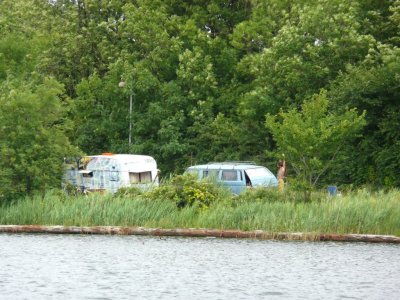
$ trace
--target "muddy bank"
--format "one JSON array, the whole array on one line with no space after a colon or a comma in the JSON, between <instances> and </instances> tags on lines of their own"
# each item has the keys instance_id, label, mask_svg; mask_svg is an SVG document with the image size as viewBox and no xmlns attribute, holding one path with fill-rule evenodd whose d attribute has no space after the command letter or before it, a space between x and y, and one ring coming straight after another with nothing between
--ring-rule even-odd
<instances>
[{"instance_id":1,"label":"muddy bank","mask_svg":"<svg viewBox=\"0 0 400 300\"><path fill-rule=\"evenodd\" d=\"M324 241L357 242L386 243L400 243L400 237L389 235L350 234L326 234L304 233L272 233L259 230L250 231L232 230L196 229L163 229L155 228L133 227L105 226L77 227L79 226L51 226L29 225L0 225L0 232L5 233L37 233L60 234L104 234L127 235L165 236L192 237L205 237L228 238L250 238L264 240L291 240Z\"/></svg>"}]
</instances>

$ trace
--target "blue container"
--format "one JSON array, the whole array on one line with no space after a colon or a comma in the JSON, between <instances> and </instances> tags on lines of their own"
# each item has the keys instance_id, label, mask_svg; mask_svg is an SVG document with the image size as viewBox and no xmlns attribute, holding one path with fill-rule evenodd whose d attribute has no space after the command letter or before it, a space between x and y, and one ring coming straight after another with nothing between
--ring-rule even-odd
<instances>
[{"instance_id":1,"label":"blue container","mask_svg":"<svg viewBox=\"0 0 400 300\"><path fill-rule=\"evenodd\" d=\"M336 196L337 194L337 187L335 186L328 186L328 194L331 196Z\"/></svg>"}]
</instances>

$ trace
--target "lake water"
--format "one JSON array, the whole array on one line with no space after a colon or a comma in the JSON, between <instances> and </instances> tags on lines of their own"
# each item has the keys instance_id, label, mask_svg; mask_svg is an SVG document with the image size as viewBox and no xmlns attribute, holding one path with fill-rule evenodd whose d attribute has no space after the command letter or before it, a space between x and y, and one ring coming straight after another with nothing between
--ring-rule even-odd
<instances>
[{"instance_id":1,"label":"lake water","mask_svg":"<svg viewBox=\"0 0 400 300\"><path fill-rule=\"evenodd\" d=\"M201 238L169 238L126 236L0 234L0 299L231 299L400 299L400 246L389 244L266 241L231 239Z\"/></svg>"}]
</instances>

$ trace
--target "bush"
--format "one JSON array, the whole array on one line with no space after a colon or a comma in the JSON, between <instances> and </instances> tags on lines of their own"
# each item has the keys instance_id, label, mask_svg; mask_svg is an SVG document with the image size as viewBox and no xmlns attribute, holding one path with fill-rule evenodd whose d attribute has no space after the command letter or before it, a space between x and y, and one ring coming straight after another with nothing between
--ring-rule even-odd
<instances>
[{"instance_id":1,"label":"bush","mask_svg":"<svg viewBox=\"0 0 400 300\"><path fill-rule=\"evenodd\" d=\"M239 203L248 202L270 202L283 201L285 200L285 196L284 194L279 192L276 188L270 188L259 187L255 188L248 189L243 193L241 193L235 200L235 202Z\"/></svg>"},{"instance_id":2,"label":"bush","mask_svg":"<svg viewBox=\"0 0 400 300\"><path fill-rule=\"evenodd\" d=\"M137 198L137 197L142 195L143 194L143 190L142 190L137 187L123 187L119 189L118 189L116 193L112 196L115 198L119 198L117 197L124 198Z\"/></svg>"},{"instance_id":3,"label":"bush","mask_svg":"<svg viewBox=\"0 0 400 300\"><path fill-rule=\"evenodd\" d=\"M63 189L64 193L70 196L78 196L83 194L83 191L79 188L70 183L66 183L63 185Z\"/></svg>"},{"instance_id":4,"label":"bush","mask_svg":"<svg viewBox=\"0 0 400 300\"><path fill-rule=\"evenodd\" d=\"M291 187L286 187L284 192L279 192L277 188L272 188L258 187L256 188L249 189L245 192L241 194L235 199L234 203L255 202L291 202L298 203L308 201L319 201L325 197L327 193L317 192L311 192L308 199L305 198L303 193L296 190Z\"/></svg>"},{"instance_id":5,"label":"bush","mask_svg":"<svg viewBox=\"0 0 400 300\"><path fill-rule=\"evenodd\" d=\"M179 209L188 206L196 206L201 209L207 208L220 197L221 191L219 187L213 182L203 180L201 181L197 180L193 175L187 174L183 175L179 175L174 177L168 182L146 193L145 192L145 197L151 200L165 200L174 201Z\"/></svg>"}]
</instances>

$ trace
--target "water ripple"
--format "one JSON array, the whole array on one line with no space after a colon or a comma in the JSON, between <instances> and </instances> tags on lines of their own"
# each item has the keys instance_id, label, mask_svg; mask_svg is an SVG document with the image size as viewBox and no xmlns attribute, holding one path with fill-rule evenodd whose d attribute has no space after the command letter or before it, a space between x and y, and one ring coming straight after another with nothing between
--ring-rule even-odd
<instances>
[{"instance_id":1,"label":"water ripple","mask_svg":"<svg viewBox=\"0 0 400 300\"><path fill-rule=\"evenodd\" d=\"M398 279L400 275L400 247L396 245L356 243L352 244L336 243L289 242L196 238L163 238L123 236L53 235L0 234L0 299L214 299L395 299L398 295Z\"/></svg>"}]
</instances>

